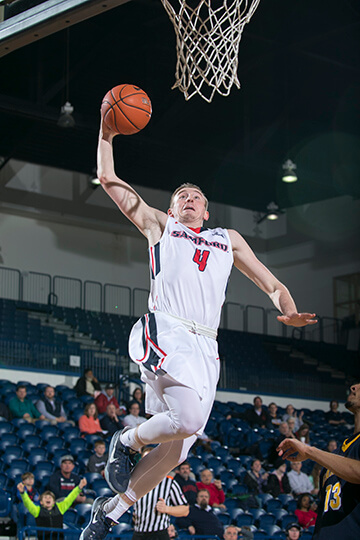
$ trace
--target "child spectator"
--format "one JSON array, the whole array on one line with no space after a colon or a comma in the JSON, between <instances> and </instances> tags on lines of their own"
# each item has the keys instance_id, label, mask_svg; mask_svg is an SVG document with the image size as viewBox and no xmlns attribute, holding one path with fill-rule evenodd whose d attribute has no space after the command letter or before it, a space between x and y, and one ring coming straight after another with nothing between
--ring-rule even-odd
<instances>
[{"instance_id":1,"label":"child spectator","mask_svg":"<svg viewBox=\"0 0 360 540\"><path fill-rule=\"evenodd\" d=\"M21 495L22 500L27 510L35 517L37 527L56 528L63 528L63 514L68 510L87 483L86 479L82 479L79 484L68 495L62 502L56 502L54 493L50 491L46 491L40 495L40 506L34 504L25 489L24 483L20 482L17 487ZM39 531L38 538L42 540L50 540L53 536L53 531Z\"/></svg>"},{"instance_id":2,"label":"child spectator","mask_svg":"<svg viewBox=\"0 0 360 540\"><path fill-rule=\"evenodd\" d=\"M104 452L106 452L106 446L104 440L97 440L94 444L94 453L89 459L87 466L87 472L93 472L100 473L104 478L104 472L105 466L107 462L108 454Z\"/></svg>"},{"instance_id":3,"label":"child spectator","mask_svg":"<svg viewBox=\"0 0 360 540\"><path fill-rule=\"evenodd\" d=\"M21 483L23 484L24 488L30 499L34 504L38 504L40 500L40 496L38 492L34 487L35 479L34 474L30 472L25 472L21 477Z\"/></svg>"}]
</instances>

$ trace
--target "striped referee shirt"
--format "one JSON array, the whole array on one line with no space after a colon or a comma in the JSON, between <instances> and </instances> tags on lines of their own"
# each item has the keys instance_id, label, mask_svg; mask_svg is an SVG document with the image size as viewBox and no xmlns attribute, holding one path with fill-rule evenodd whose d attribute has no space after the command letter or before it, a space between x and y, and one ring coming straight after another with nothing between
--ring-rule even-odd
<instances>
[{"instance_id":1,"label":"striped referee shirt","mask_svg":"<svg viewBox=\"0 0 360 540\"><path fill-rule=\"evenodd\" d=\"M170 523L170 516L165 513L158 513L155 508L156 503L158 502L159 498L163 498L168 506L188 505L187 501L178 483L172 477L167 476L152 490L134 504L134 530L137 532L155 532L167 529Z\"/></svg>"}]
</instances>

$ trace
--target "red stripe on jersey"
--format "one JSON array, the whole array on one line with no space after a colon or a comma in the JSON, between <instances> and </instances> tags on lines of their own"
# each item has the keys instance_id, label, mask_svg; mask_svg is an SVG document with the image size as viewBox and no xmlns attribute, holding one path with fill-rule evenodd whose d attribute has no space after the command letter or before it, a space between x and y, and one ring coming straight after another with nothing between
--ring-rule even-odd
<instances>
[{"instance_id":1,"label":"red stripe on jersey","mask_svg":"<svg viewBox=\"0 0 360 540\"><path fill-rule=\"evenodd\" d=\"M200 227L194 228L190 227L188 228L197 234L199 234L201 231L202 227Z\"/></svg>"},{"instance_id":2,"label":"red stripe on jersey","mask_svg":"<svg viewBox=\"0 0 360 540\"><path fill-rule=\"evenodd\" d=\"M153 251L153 247L150 247L151 261L152 268L154 279L155 277L155 267Z\"/></svg>"}]
</instances>

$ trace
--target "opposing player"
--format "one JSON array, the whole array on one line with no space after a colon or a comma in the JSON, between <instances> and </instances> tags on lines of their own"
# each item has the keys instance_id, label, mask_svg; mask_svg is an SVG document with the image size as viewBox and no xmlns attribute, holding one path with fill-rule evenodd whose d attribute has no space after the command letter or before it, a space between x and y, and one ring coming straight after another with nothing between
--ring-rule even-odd
<instances>
[{"instance_id":1,"label":"opposing player","mask_svg":"<svg viewBox=\"0 0 360 540\"><path fill-rule=\"evenodd\" d=\"M104 189L124 214L148 240L151 278L151 290L149 298L149 312L136 323L130 335L129 346L130 356L140 367L143 380L146 384L146 411L154 416L136 428L116 433L111 442L105 476L111 488L119 494L110 500L98 499L94 503L91 521L81 535L81 540L98 540L104 538L110 528L133 503L152 489L175 467L185 459L190 448L204 429L214 401L220 366L216 337L227 284L233 264L267 294L282 314L277 319L285 324L299 327L316 323L315 314L299 313L289 292L256 257L239 233L234 230L202 228L209 217L208 201L200 188L192 184L185 184L176 189L172 196L167 214L146 204L131 186L116 176L114 170L112 143L114 135L102 122L100 131L98 149L98 176ZM132 454L144 445L161 443L132 469Z\"/></svg>"},{"instance_id":2,"label":"opposing player","mask_svg":"<svg viewBox=\"0 0 360 540\"><path fill-rule=\"evenodd\" d=\"M342 445L331 453L306 445L295 439L286 439L279 444L279 455L291 461L303 461L309 458L323 466L320 478L320 502L313 540L353 540L360 537L360 383L351 386L348 399L345 405L348 410L354 413L355 427L353 435L345 440Z\"/></svg>"}]
</instances>

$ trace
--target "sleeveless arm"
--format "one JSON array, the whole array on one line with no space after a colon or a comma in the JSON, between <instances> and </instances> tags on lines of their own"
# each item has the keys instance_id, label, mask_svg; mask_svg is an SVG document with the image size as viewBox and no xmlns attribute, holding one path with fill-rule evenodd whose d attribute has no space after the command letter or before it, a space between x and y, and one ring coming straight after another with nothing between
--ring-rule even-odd
<instances>
[{"instance_id":1,"label":"sleeveless arm","mask_svg":"<svg viewBox=\"0 0 360 540\"><path fill-rule=\"evenodd\" d=\"M159 240L166 223L167 215L163 212L149 206L131 186L116 176L114 169L114 165L112 141L115 134L107 129L102 123L99 135L98 150L97 154L98 160L98 177L103 188L116 204L120 210L139 230L149 241L151 245L156 244Z\"/></svg>"}]
</instances>

